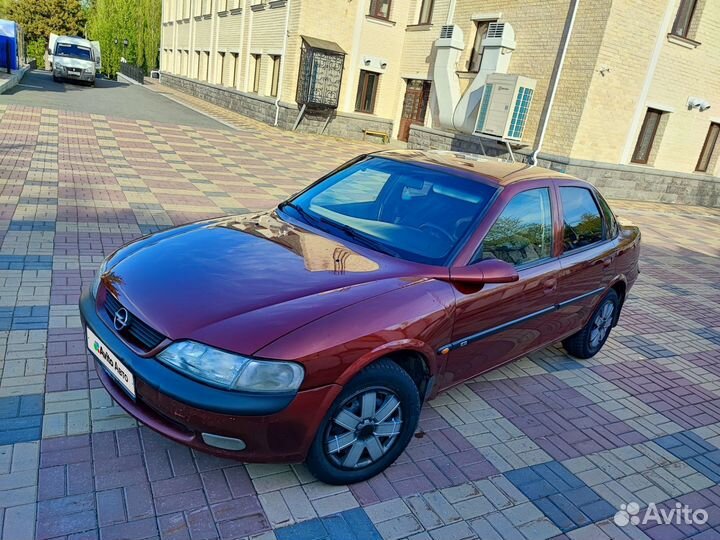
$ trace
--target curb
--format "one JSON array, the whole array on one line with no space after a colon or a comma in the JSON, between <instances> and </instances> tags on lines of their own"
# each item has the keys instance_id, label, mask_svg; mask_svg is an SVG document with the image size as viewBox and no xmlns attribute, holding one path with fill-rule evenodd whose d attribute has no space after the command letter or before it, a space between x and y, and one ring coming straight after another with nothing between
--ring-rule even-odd
<instances>
[{"instance_id":1,"label":"curb","mask_svg":"<svg viewBox=\"0 0 720 540\"><path fill-rule=\"evenodd\" d=\"M126 76L119 72L117 72L116 75L117 82L120 82L126 84L130 84L139 86L143 86L143 85L133 79L130 78Z\"/></svg>"},{"instance_id":2,"label":"curb","mask_svg":"<svg viewBox=\"0 0 720 540\"><path fill-rule=\"evenodd\" d=\"M0 94L2 94L16 86L22 79L26 72L30 70L30 66L27 65L11 74L11 77L0 84Z\"/></svg>"},{"instance_id":3,"label":"curb","mask_svg":"<svg viewBox=\"0 0 720 540\"><path fill-rule=\"evenodd\" d=\"M194 112L206 117L227 127L234 131L242 131L240 128L224 120L183 102L168 94L148 88L147 85L139 85L147 90L163 97ZM158 82L157 84L163 84Z\"/></svg>"}]
</instances>

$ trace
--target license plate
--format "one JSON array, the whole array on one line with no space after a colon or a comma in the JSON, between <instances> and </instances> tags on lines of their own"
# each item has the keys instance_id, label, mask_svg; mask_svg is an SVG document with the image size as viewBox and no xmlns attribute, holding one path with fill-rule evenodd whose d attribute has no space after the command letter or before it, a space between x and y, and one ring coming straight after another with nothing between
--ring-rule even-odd
<instances>
[{"instance_id":1,"label":"license plate","mask_svg":"<svg viewBox=\"0 0 720 540\"><path fill-rule=\"evenodd\" d=\"M134 398L135 392L134 377L132 373L101 341L88 327L87 329L87 344L89 349L98 359L103 365L108 373Z\"/></svg>"}]
</instances>

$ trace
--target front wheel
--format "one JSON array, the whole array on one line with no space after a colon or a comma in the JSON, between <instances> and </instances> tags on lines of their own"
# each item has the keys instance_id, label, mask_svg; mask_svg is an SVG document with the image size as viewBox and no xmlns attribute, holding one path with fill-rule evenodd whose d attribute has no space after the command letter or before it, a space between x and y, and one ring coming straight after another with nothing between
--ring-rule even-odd
<instances>
[{"instance_id":1,"label":"front wheel","mask_svg":"<svg viewBox=\"0 0 720 540\"><path fill-rule=\"evenodd\" d=\"M602 300L585 327L575 334L567 338L562 342L563 346L568 353L578 358L583 359L591 358L600 351L608 337L617 315L620 305L620 300L618 295L612 288Z\"/></svg>"},{"instance_id":2,"label":"front wheel","mask_svg":"<svg viewBox=\"0 0 720 540\"><path fill-rule=\"evenodd\" d=\"M335 401L321 423L309 451L306 464L315 477L328 484L348 484L366 480L380 473L398 458L409 442L417 426L421 407L420 396L416 385L406 371L390 360L383 359L367 367L349 383Z\"/></svg>"}]
</instances>

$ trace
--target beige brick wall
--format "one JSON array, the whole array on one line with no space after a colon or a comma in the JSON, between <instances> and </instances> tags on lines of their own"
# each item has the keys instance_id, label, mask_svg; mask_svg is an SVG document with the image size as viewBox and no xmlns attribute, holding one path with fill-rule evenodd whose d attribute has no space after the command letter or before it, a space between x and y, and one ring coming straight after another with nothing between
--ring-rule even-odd
<instances>
[{"instance_id":1,"label":"beige brick wall","mask_svg":"<svg viewBox=\"0 0 720 540\"><path fill-rule=\"evenodd\" d=\"M242 14L230 14L226 16L218 17L217 44L219 50L239 51L242 45Z\"/></svg>"},{"instance_id":2,"label":"beige brick wall","mask_svg":"<svg viewBox=\"0 0 720 540\"><path fill-rule=\"evenodd\" d=\"M695 24L689 37L701 43L695 48L688 48L666 40L664 44L648 96L649 104L658 103L674 110L668 117L668 123L654 164L655 168L685 172L694 172L711 120L718 122L720 118L720 37L720 5L714 0L705 0L700 3L694 20ZM689 96L699 97L709 101L713 107L704 112L687 109L687 100Z\"/></svg>"},{"instance_id":3,"label":"beige brick wall","mask_svg":"<svg viewBox=\"0 0 720 540\"><path fill-rule=\"evenodd\" d=\"M689 48L666 39L679 0L597 0L581 1L543 148L545 153L618 164L635 141L640 124L632 121L638 107L656 106L670 110L661 138L657 140L652 167L692 173L711 121L720 122L720 3L714 0L699 0L690 37L701 45ZM237 87L242 90L252 87L252 53L262 54L260 94L270 93L272 63L269 55L282 51L287 9L290 13L280 100L294 103L301 46L301 34L336 42L346 51L339 111L354 112L359 72L365 56L381 58L388 63L381 75L374 116L393 119L397 133L406 78L432 78L433 45L448 17L450 0L435 0L431 25L417 26L421 0L393 0L389 24L368 19L369 0L291 0L287 3L267 1L263 10L251 9L254 0L228 0L227 7L236 11L216 14L225 1L197 0L163 0L162 48L169 50L164 64L177 74L197 75L195 50L210 50L210 80L227 84L228 66L222 75L219 52L238 52ZM508 71L538 80L523 142L532 147L537 141L540 120L569 7L570 0L457 0L452 22L463 29L466 46L457 68L464 89L474 76L465 73L475 33L473 18L496 16L512 25L518 41ZM703 113L686 110L688 96L706 98L714 107ZM646 76L659 34L663 41L652 81L646 85ZM181 61L176 49L190 49L189 59ZM672 14L669 25L662 25L669 3ZM210 5L211 18L193 16L206 11ZM648 99L638 103L645 87Z\"/></svg>"},{"instance_id":4,"label":"beige brick wall","mask_svg":"<svg viewBox=\"0 0 720 540\"><path fill-rule=\"evenodd\" d=\"M586 100L581 122L570 157L621 164L626 145L631 154L638 135L645 109L649 106L668 111L662 132L656 137L651 166L658 169L693 173L711 121L720 121L720 114L713 108L705 112L687 111L687 99L691 96L702 97L716 107L720 106L720 4L711 0L699 0L689 37L701 43L696 47L680 44L666 36L670 32L679 1L671 1L669 23L664 25L664 16L669 3L625 0L616 0L613 5L592 81ZM655 71L650 80L647 98L643 103L639 103L658 35L661 39L661 47ZM637 106L641 111L640 122L633 128L632 119ZM604 68L610 68L603 77L598 71ZM629 29L627 21L634 21Z\"/></svg>"},{"instance_id":5,"label":"beige brick wall","mask_svg":"<svg viewBox=\"0 0 720 540\"><path fill-rule=\"evenodd\" d=\"M658 31L666 9L666 1L616 0L613 4L585 102L580 124L570 156L575 158L616 163L620 163L623 149L631 124L633 113L642 89ZM601 75L598 70L606 68L610 70ZM628 21L633 21L632 30L628 26Z\"/></svg>"}]
</instances>

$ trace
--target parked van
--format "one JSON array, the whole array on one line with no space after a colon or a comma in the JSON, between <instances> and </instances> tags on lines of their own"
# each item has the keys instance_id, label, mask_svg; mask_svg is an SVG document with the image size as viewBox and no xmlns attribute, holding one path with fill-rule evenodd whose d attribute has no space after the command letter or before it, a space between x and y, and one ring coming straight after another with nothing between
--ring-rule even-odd
<instances>
[{"instance_id":1,"label":"parked van","mask_svg":"<svg viewBox=\"0 0 720 540\"><path fill-rule=\"evenodd\" d=\"M59 36L55 41L55 45L53 51L53 80L57 82L61 80L72 80L84 82L94 86L96 73L96 56L94 48L91 42L82 38L63 36Z\"/></svg>"}]
</instances>

